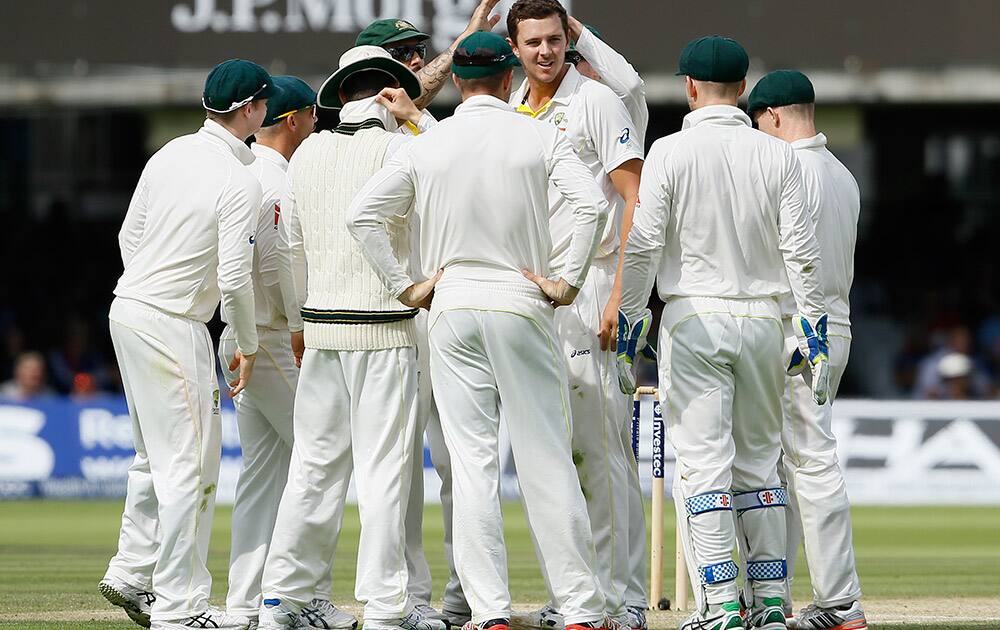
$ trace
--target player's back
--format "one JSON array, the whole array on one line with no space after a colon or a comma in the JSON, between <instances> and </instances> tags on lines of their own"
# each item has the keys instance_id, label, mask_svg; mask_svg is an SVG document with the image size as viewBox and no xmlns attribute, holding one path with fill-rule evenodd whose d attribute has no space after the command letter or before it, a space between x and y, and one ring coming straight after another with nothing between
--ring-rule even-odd
<instances>
[{"instance_id":1,"label":"player's back","mask_svg":"<svg viewBox=\"0 0 1000 630\"><path fill-rule=\"evenodd\" d=\"M462 278L514 283L537 293L537 287L522 277L521 270L527 268L544 275L548 272L551 243L548 221L548 188L552 149L557 139L556 129L515 113L506 103L488 95L469 98L452 116L419 137L405 150L410 153L415 175L416 209L421 225L421 256L424 274L429 277L439 268L445 268L447 279Z\"/></svg>"},{"instance_id":2,"label":"player's back","mask_svg":"<svg viewBox=\"0 0 1000 630\"><path fill-rule=\"evenodd\" d=\"M151 157L143 172L119 236L125 269L115 290L116 296L138 300L170 313L206 322L212 317L221 297L218 277L219 255L219 213L221 207L251 204L255 212L260 202L260 186L231 148L238 140L234 137L230 147L220 136L227 131L206 133L207 126L198 132L172 140ZM254 235L252 229L242 236L249 248L253 243ZM249 150L243 145L250 160Z\"/></svg>"},{"instance_id":3,"label":"player's back","mask_svg":"<svg viewBox=\"0 0 1000 630\"><path fill-rule=\"evenodd\" d=\"M739 108L728 106L709 106L694 111L686 117L683 130L654 142L646 161L655 166L654 172L662 173L664 195L670 200L665 231L665 251L657 279L660 295L750 298L780 295L786 287L782 257L779 249L778 212L790 178L799 178L791 150L786 144L751 128L749 119Z\"/></svg>"}]
</instances>

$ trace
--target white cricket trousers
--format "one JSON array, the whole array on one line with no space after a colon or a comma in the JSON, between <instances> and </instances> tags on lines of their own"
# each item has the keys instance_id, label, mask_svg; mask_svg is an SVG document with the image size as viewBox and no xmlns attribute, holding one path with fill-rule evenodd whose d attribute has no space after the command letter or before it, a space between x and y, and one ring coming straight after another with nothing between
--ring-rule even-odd
<instances>
[{"instance_id":1,"label":"white cricket trousers","mask_svg":"<svg viewBox=\"0 0 1000 630\"><path fill-rule=\"evenodd\" d=\"M212 582L206 561L213 517L221 453L221 419L213 349L208 331L204 323L171 315L134 300L115 298L110 308L110 331L132 422L136 455L128 473L127 491L117 554L111 559L106 575L156 594L150 615L153 621L177 620L206 611Z\"/></svg>"},{"instance_id":2,"label":"white cricket trousers","mask_svg":"<svg viewBox=\"0 0 1000 630\"><path fill-rule=\"evenodd\" d=\"M572 459L571 422L565 364L558 350L550 307L540 299L511 295L504 310L436 310L449 299L448 291L466 291L461 286L439 291L431 310L430 349L432 384L451 461L454 499L453 526L454 561L475 623L511 617L511 607L500 500L500 458L498 440L501 406L507 426L527 519L535 537L543 570L553 591L554 605L564 614L567 624L603 620L604 598L595 574L594 548L585 503Z\"/></svg>"},{"instance_id":3,"label":"white cricket trousers","mask_svg":"<svg viewBox=\"0 0 1000 630\"><path fill-rule=\"evenodd\" d=\"M317 584L327 573L342 521L349 482L354 472L361 524L355 590L356 599L365 603L364 618L373 621L388 621L403 616L407 607L407 568L404 550L406 499L409 492L416 421L417 389L416 350L412 347L365 351L335 351L306 348L295 399L293 448L287 483L281 500L262 579L263 600L275 598L298 611L313 598Z\"/></svg>"},{"instance_id":4,"label":"white cricket trousers","mask_svg":"<svg viewBox=\"0 0 1000 630\"><path fill-rule=\"evenodd\" d=\"M630 556L630 511L641 506L641 498L633 494L639 486L630 484L634 462L631 447L623 442L622 433L630 424L631 399L620 391L616 350L602 351L598 335L602 314L611 294L615 278L617 256L596 260L573 304L555 310L554 319L557 333L568 367L573 430L573 448L580 484L583 490L597 554L598 577L606 600L606 614L613 617L623 613L628 587L634 576L633 560Z\"/></svg>"},{"instance_id":5,"label":"white cricket trousers","mask_svg":"<svg viewBox=\"0 0 1000 630\"><path fill-rule=\"evenodd\" d=\"M780 452L781 412L780 400L784 381L783 349L784 345L779 304L776 299L733 299L672 297L666 301L661 318L659 350L659 384L661 400L666 411L668 434L677 454L675 498L678 511L684 549L699 611L710 605L737 600L737 566L731 559L737 540L735 518L740 520L742 560L747 563L747 585L754 597L784 597L785 585L785 494L776 471Z\"/></svg>"},{"instance_id":6,"label":"white cricket trousers","mask_svg":"<svg viewBox=\"0 0 1000 630\"><path fill-rule=\"evenodd\" d=\"M815 603L821 607L833 607L853 602L861 597L861 588L855 565L850 507L843 475L837 455L837 443L832 431L832 405L847 363L850 350L850 327L831 324L829 329L830 395L826 405L817 406L812 398L811 377L807 370L802 376L786 377L782 401L784 416L782 436L783 472L791 497L790 509L786 510L788 535L789 595L798 547L804 537L806 555ZM791 351L797 342L789 319L784 321L786 348Z\"/></svg>"},{"instance_id":7,"label":"white cricket trousers","mask_svg":"<svg viewBox=\"0 0 1000 630\"><path fill-rule=\"evenodd\" d=\"M423 549L423 534L422 525L424 505L424 443L420 436L426 435L432 463L441 482L440 498L442 508L444 539L444 551L449 570L449 578L442 595L442 608L447 611L467 614L471 612L462 589L455 566L452 550L452 486L450 457L445 444L439 416L431 386L427 332L427 315L424 310L417 314L417 347L419 371L418 384L419 393L417 438L414 442L413 473L406 518L407 546L406 550L409 573L409 595L415 603L430 604L432 595L432 582L430 570Z\"/></svg>"},{"instance_id":8,"label":"white cricket trousers","mask_svg":"<svg viewBox=\"0 0 1000 630\"><path fill-rule=\"evenodd\" d=\"M259 347L252 377L245 390L234 399L242 456L242 465L237 484L232 516L229 588L226 600L227 611L246 616L256 616L261 606L261 579L280 499L286 482L293 442L293 412L295 392L299 369L295 364L288 330L280 330L258 327ZM227 368L237 349L234 332L227 325L221 336L219 346L219 361L227 381L235 381L239 374ZM316 587L316 597L329 598L332 585L332 574L328 569Z\"/></svg>"},{"instance_id":9,"label":"white cricket trousers","mask_svg":"<svg viewBox=\"0 0 1000 630\"><path fill-rule=\"evenodd\" d=\"M625 592L625 606L645 609L649 608L646 586L648 577L647 552L647 532L645 519L644 500L641 487L639 466L632 449L631 409L629 407L621 435L629 467L627 498L628 528L629 579Z\"/></svg>"}]
</instances>

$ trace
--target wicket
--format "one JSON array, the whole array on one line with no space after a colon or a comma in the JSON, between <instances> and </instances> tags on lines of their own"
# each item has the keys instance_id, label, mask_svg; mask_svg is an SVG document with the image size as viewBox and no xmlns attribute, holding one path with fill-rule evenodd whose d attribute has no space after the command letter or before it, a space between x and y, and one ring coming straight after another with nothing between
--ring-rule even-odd
<instances>
[{"instance_id":1,"label":"wicket","mask_svg":"<svg viewBox=\"0 0 1000 630\"><path fill-rule=\"evenodd\" d=\"M664 489L664 456L665 434L658 389L654 387L638 387L634 394L632 424L632 443L633 453L638 462L639 452L640 418L641 400L642 396L653 396L652 443L652 515L650 549L650 584L649 601L651 606L664 610L670 608L670 601L663 599L663 511ZM674 610L685 610L688 606L688 575L679 528L676 528L675 549L675 594L673 605Z\"/></svg>"}]
</instances>

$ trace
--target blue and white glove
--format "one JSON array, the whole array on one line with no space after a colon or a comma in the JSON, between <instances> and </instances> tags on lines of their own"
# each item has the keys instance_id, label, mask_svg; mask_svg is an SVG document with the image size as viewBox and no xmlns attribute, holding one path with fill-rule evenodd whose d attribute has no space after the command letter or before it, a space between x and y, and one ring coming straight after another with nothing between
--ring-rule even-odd
<instances>
[{"instance_id":1,"label":"blue and white glove","mask_svg":"<svg viewBox=\"0 0 1000 630\"><path fill-rule=\"evenodd\" d=\"M808 319L803 316L797 314L791 319L797 337L798 347L793 353L786 371L791 375L796 375L802 372L808 362L811 369L811 383L814 400L818 406L825 404L828 398L830 369L829 362L829 349L827 333L827 315L823 314L815 323L811 323Z\"/></svg>"},{"instance_id":2,"label":"blue and white glove","mask_svg":"<svg viewBox=\"0 0 1000 630\"><path fill-rule=\"evenodd\" d=\"M618 373L620 390L625 394L632 395L636 390L635 376L633 366L636 354L641 352L645 356L649 356L646 350L648 346L647 336L651 327L652 317L649 309L645 309L634 324L629 321L627 316L620 309L618 315L617 356ZM652 353L654 361L656 352Z\"/></svg>"}]
</instances>

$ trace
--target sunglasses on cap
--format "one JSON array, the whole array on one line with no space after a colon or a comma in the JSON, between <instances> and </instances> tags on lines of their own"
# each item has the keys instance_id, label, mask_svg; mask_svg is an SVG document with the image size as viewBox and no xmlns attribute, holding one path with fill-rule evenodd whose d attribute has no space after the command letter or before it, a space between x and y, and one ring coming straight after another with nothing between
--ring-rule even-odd
<instances>
[{"instance_id":1,"label":"sunglasses on cap","mask_svg":"<svg viewBox=\"0 0 1000 630\"><path fill-rule=\"evenodd\" d=\"M302 108L286 112L277 116L275 116L274 120L280 120L288 117L296 113L304 111L311 110L313 116L316 116L317 105L313 104Z\"/></svg>"},{"instance_id":2,"label":"sunglasses on cap","mask_svg":"<svg viewBox=\"0 0 1000 630\"><path fill-rule=\"evenodd\" d=\"M489 66L501 63L515 56L513 52L506 54L502 54L490 56L482 55L474 53L470 55L464 51L460 50L453 53L453 63L458 66Z\"/></svg>"},{"instance_id":3,"label":"sunglasses on cap","mask_svg":"<svg viewBox=\"0 0 1000 630\"><path fill-rule=\"evenodd\" d=\"M392 58L401 62L408 62L416 55L422 58L426 58L427 47L425 43L417 43L415 44L402 45L385 48Z\"/></svg>"}]
</instances>

